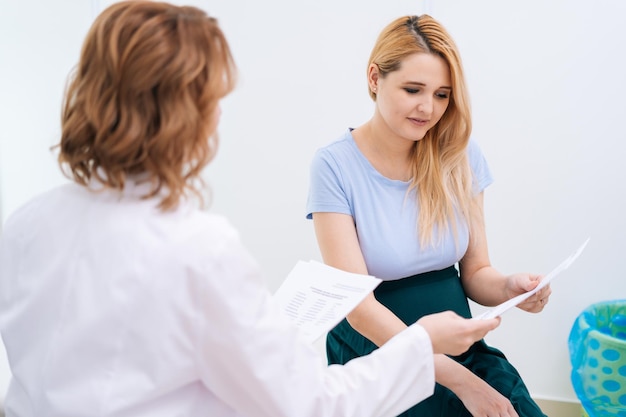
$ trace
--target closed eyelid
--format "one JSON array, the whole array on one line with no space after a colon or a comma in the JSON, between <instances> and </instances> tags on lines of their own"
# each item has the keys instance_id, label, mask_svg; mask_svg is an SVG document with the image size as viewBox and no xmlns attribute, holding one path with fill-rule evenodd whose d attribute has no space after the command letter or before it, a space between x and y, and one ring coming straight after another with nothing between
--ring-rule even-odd
<instances>
[{"instance_id":1,"label":"closed eyelid","mask_svg":"<svg viewBox=\"0 0 626 417\"><path fill-rule=\"evenodd\" d=\"M435 94L436 96L445 97L450 97L452 93L452 89L447 87L445 87L436 91Z\"/></svg>"}]
</instances>

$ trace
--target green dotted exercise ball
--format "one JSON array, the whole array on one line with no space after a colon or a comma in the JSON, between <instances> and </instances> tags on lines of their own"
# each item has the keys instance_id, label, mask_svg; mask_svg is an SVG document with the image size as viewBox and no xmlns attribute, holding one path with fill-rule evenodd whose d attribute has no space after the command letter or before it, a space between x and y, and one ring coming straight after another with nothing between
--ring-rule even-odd
<instances>
[{"instance_id":1,"label":"green dotted exercise ball","mask_svg":"<svg viewBox=\"0 0 626 417\"><path fill-rule=\"evenodd\" d=\"M589 417L626 417L626 300L616 300L597 303L590 306L581 313L577 318L570 333L568 343L572 368L571 380L575 391Z\"/></svg>"}]
</instances>

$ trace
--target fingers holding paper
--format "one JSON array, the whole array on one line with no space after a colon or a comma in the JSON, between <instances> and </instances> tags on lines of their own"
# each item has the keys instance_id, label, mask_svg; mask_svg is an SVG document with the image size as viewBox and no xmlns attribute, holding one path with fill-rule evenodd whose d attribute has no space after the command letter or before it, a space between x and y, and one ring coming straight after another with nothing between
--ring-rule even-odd
<instances>
[{"instance_id":1,"label":"fingers holding paper","mask_svg":"<svg viewBox=\"0 0 626 417\"><path fill-rule=\"evenodd\" d=\"M467 351L472 344L481 339L490 331L496 328L500 323L500 317L478 321L464 318L451 311L443 312L424 316L416 322L423 327L430 336L434 352L455 355L459 355Z\"/></svg>"},{"instance_id":2,"label":"fingers holding paper","mask_svg":"<svg viewBox=\"0 0 626 417\"><path fill-rule=\"evenodd\" d=\"M552 292L549 284L542 285L541 283L545 276L540 275L534 275L526 273L518 273L508 277L509 281L509 286L511 293L515 296L535 290L540 287L535 293L518 304L517 307L525 311L533 313L541 312L549 302L549 298Z\"/></svg>"},{"instance_id":3,"label":"fingers holding paper","mask_svg":"<svg viewBox=\"0 0 626 417\"><path fill-rule=\"evenodd\" d=\"M517 307L525 311L533 313L538 313L542 311L549 302L549 298L551 294L551 290L549 284L540 290L535 294L523 302L517 305Z\"/></svg>"}]
</instances>

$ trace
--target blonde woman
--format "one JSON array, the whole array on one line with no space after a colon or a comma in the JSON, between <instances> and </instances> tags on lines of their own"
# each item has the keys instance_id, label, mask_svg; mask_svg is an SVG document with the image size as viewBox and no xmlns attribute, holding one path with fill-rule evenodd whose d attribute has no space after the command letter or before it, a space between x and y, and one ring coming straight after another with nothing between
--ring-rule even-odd
<instances>
[{"instance_id":1,"label":"blonde woman","mask_svg":"<svg viewBox=\"0 0 626 417\"><path fill-rule=\"evenodd\" d=\"M215 154L220 100L234 88L235 68L228 44L215 19L196 8L145 1L115 2L95 20L85 40L80 61L68 89L63 111L59 161L73 182L40 195L12 214L5 226L0 244L0 332L8 354L12 377L5 401L7 417L88 416L100 417L243 416L252 417L393 416L432 394L434 387L434 352L460 353L499 323L499 318L484 323L467 320L451 312L428 316L388 343L385 349L345 366L329 367L281 314L264 285L257 266L226 219L200 209L202 190L198 175Z\"/></svg>"},{"instance_id":2,"label":"blonde woman","mask_svg":"<svg viewBox=\"0 0 626 417\"><path fill-rule=\"evenodd\" d=\"M367 83L375 108L373 116L361 126L348 130L337 140L317 151L311 166L311 184L307 208L308 218L312 218L322 256L327 264L352 272L372 274L385 281L327 336L327 351L329 363L344 363L375 350L424 315L450 309L465 317L471 317L467 297L481 304L492 306L532 289L538 284L540 276L524 273L505 276L492 267L489 259L482 209L483 191L493 180L477 143L471 140L471 115L460 56L453 40L442 25L428 15L402 17L392 22L381 32L372 51L367 68ZM480 341L462 355L453 358L438 354L435 363L437 385L434 396L414 407L402 416L525 416L544 416L531 398L518 373L500 352ZM531 312L540 312L547 303L551 289L547 286L518 307Z\"/></svg>"}]
</instances>

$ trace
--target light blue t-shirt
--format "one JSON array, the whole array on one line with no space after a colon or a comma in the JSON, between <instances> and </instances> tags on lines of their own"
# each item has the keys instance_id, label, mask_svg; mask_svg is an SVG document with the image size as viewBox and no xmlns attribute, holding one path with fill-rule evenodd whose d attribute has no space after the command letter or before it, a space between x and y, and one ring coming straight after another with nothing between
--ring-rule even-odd
<instances>
[{"instance_id":1,"label":"light blue t-shirt","mask_svg":"<svg viewBox=\"0 0 626 417\"><path fill-rule=\"evenodd\" d=\"M311 165L310 186L307 204L307 218L311 219L314 212L333 212L351 215L355 222L359 241L369 274L384 280L393 280L425 272L444 269L458 262L467 250L469 239L467 223L457 220L458 242L455 243L454 233L451 229L444 233L440 244L422 247L419 242L417 224L418 208L414 189L407 195L410 182L389 179L380 174L369 162L357 147L350 129L341 138L317 151ZM477 143L470 140L468 147L468 155L474 178L474 189L480 194L493 180L488 165Z\"/></svg>"}]
</instances>

